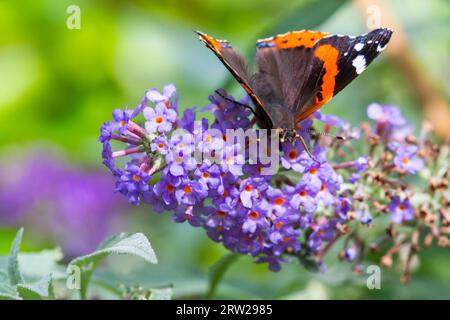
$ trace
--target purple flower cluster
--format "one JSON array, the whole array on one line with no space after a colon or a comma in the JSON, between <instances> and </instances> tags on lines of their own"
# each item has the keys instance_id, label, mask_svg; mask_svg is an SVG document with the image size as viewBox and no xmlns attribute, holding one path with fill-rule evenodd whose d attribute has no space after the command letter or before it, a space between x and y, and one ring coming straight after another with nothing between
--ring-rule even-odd
<instances>
[{"instance_id":1,"label":"purple flower cluster","mask_svg":"<svg viewBox=\"0 0 450 320\"><path fill-rule=\"evenodd\" d=\"M350 219L352 210L361 225L372 223L372 216L366 209L356 210L351 194L343 188L344 178L329 161L327 145L311 138L312 118L301 123L299 133L312 148L313 160L307 153L299 140L292 143L282 143L278 150L266 149L267 153L280 152L280 171L270 175L261 174L266 165L249 161L249 152L243 154L239 151L248 146L239 141L223 144L227 139L227 130L240 128L244 130L252 128L251 111L241 106L248 100L243 100L238 103L224 91L209 97L211 103L203 109L213 113L215 120L211 123L206 119L195 122L196 108L185 109L181 117L178 111L174 85L167 85L160 94L156 89L148 90L143 100L134 110L114 110L113 120L103 124L99 141L103 144L103 163L109 168L116 179L116 190L126 196L132 204L143 202L151 205L156 212L172 211L174 222L186 222L195 227L202 227L211 239L222 244L231 251L256 257L258 262L267 262L271 270L278 271L286 260L285 254L298 255L302 252L316 254L339 233L338 229ZM387 117L383 107L370 107L370 116L380 122L380 129L386 137L394 125L404 125L400 118ZM340 133L354 137L360 133L352 129L345 122L334 116L326 116L318 112L314 116L325 124L327 131L333 126L338 128ZM351 168L353 172L349 178L350 183L356 183L369 165L368 156L362 156L345 164L340 168ZM414 156L414 150L398 151L401 162ZM113 141L125 143L127 147L118 151L112 151L111 145ZM128 156L126 164L120 167L115 164L117 157ZM199 160L194 156L197 150L210 155ZM418 169L415 163L406 169L410 172ZM175 129L182 129L187 134L175 135ZM401 220L408 220L407 210L401 214ZM213 161L218 155L220 149L219 161ZM399 221L396 213L394 221ZM354 256L350 251L348 257Z\"/></svg>"},{"instance_id":2,"label":"purple flower cluster","mask_svg":"<svg viewBox=\"0 0 450 320\"><path fill-rule=\"evenodd\" d=\"M223 243L228 250L257 257L259 262L268 262L271 270L279 271L285 253L298 253L302 247L300 239L307 236L306 231L311 230L310 240L304 241L305 250L318 251L323 242L329 241L335 231L337 222L347 219L346 215L350 207L340 206L340 202L351 203L350 199L337 196L343 179L326 161L326 149L316 144L311 152L320 162L310 159L299 140L292 144L286 143L281 146L281 167L287 170L293 170L301 175L298 182L291 182L281 187L276 187L275 182L282 174L271 176L261 174L262 163L251 164L237 152L242 147L238 142L224 149L221 161L217 163L205 159L197 163L192 156L192 145L186 136L170 135L172 129L183 129L195 136L200 135L199 143L193 147L208 152L223 144L227 129L249 129L252 125L250 119L251 111L242 107L223 91L210 97L210 104L204 109L213 112L215 119L211 124L203 118L200 126L195 125L195 109L186 109L182 117L178 117L174 98L175 88L170 84L160 93L155 89L149 90L139 106L135 110L113 111L114 120L103 124L99 141L103 143L103 161L116 178L116 190L127 196L131 203L138 205L141 201L152 205L155 211L173 210L173 221L186 222L196 227L203 227L212 240ZM319 207L328 209L334 214L318 222L314 216ZM110 145L113 140L127 143L126 149L113 152ZM310 136L306 129L311 127L313 121L307 120L302 125L301 133L309 143ZM121 156L130 156L124 167L115 167L115 159ZM142 126L137 123L135 117L143 115ZM155 174L160 176L155 182L150 182ZM212 134L213 129L219 134Z\"/></svg>"}]
</instances>

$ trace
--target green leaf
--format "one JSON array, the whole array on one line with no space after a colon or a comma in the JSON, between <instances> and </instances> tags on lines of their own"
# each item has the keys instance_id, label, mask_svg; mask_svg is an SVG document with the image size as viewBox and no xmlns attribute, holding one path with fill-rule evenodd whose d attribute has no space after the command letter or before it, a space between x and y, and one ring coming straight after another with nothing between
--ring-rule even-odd
<instances>
[{"instance_id":1,"label":"green leaf","mask_svg":"<svg viewBox=\"0 0 450 320\"><path fill-rule=\"evenodd\" d=\"M63 257L62 250L58 247L53 249L48 249L37 252L24 253L20 253L18 257L19 263L21 267L21 273L26 279L37 280L42 278L52 272L52 279L63 279L66 277L65 268L58 263Z\"/></svg>"},{"instance_id":2,"label":"green leaf","mask_svg":"<svg viewBox=\"0 0 450 320\"><path fill-rule=\"evenodd\" d=\"M23 234L24 229L22 227L17 233L14 240L9 254L8 261L8 269L9 279L12 286L16 285L23 282L23 279L19 268L18 255L19 250Z\"/></svg>"},{"instance_id":3,"label":"green leaf","mask_svg":"<svg viewBox=\"0 0 450 320\"><path fill-rule=\"evenodd\" d=\"M51 292L52 284L52 275L48 274L35 283L25 284L18 284L16 287L19 294L23 299L32 300L36 300L49 297Z\"/></svg>"},{"instance_id":4,"label":"green leaf","mask_svg":"<svg viewBox=\"0 0 450 320\"><path fill-rule=\"evenodd\" d=\"M8 273L4 270L0 269L0 283L9 283L9 278Z\"/></svg>"},{"instance_id":5,"label":"green leaf","mask_svg":"<svg viewBox=\"0 0 450 320\"><path fill-rule=\"evenodd\" d=\"M144 234L140 233L132 234L126 233L122 233L108 238L102 242L97 250L90 254L73 259L69 265L74 265L81 268L81 284L80 295L82 299L86 299L87 290L92 274L100 262L109 255L114 254L125 254L134 255L141 258L150 263L157 263L157 258L148 240Z\"/></svg>"},{"instance_id":6,"label":"green leaf","mask_svg":"<svg viewBox=\"0 0 450 320\"><path fill-rule=\"evenodd\" d=\"M22 300L14 286L12 286L9 284L5 282L1 282L3 283L0 283L0 300Z\"/></svg>"},{"instance_id":7,"label":"green leaf","mask_svg":"<svg viewBox=\"0 0 450 320\"><path fill-rule=\"evenodd\" d=\"M231 253L224 256L216 263L210 268L209 279L209 286L208 291L206 295L209 299L213 297L217 289L218 284L219 284L228 268L241 256L237 254Z\"/></svg>"},{"instance_id":8,"label":"green leaf","mask_svg":"<svg viewBox=\"0 0 450 320\"><path fill-rule=\"evenodd\" d=\"M96 264L105 257L111 254L128 254L137 256L142 258L148 262L156 264L157 260L156 256L148 240L143 233L138 233L134 234L122 233L110 237L103 241L95 252L81 257L76 258L69 263L71 264L81 266L91 263Z\"/></svg>"},{"instance_id":9,"label":"green leaf","mask_svg":"<svg viewBox=\"0 0 450 320\"><path fill-rule=\"evenodd\" d=\"M150 289L151 293L149 300L171 300L173 294L173 290L172 287L168 287L166 288Z\"/></svg>"},{"instance_id":10,"label":"green leaf","mask_svg":"<svg viewBox=\"0 0 450 320\"><path fill-rule=\"evenodd\" d=\"M160 288L147 288L140 286L131 286L121 285L122 289L121 298L127 300L169 300L172 298L173 292L172 286Z\"/></svg>"}]
</instances>

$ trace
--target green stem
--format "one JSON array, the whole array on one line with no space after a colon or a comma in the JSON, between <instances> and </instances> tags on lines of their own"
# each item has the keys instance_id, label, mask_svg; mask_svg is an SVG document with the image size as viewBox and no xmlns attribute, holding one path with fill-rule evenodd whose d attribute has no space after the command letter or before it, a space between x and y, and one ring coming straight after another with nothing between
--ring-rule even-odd
<instances>
[{"instance_id":1,"label":"green stem","mask_svg":"<svg viewBox=\"0 0 450 320\"><path fill-rule=\"evenodd\" d=\"M219 284L223 278L226 272L229 268L240 256L240 255L234 253L230 253L225 255L219 260L210 268L210 272L209 277L210 278L208 290L206 294L206 299L212 299L216 292Z\"/></svg>"}]
</instances>

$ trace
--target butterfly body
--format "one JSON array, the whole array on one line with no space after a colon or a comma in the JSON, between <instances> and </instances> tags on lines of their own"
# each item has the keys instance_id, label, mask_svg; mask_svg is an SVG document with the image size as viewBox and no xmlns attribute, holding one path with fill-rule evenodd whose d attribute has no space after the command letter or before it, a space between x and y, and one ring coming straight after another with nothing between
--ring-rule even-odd
<instances>
[{"instance_id":1,"label":"butterfly body","mask_svg":"<svg viewBox=\"0 0 450 320\"><path fill-rule=\"evenodd\" d=\"M256 62L258 69L254 74L250 75L244 58L237 53L226 40L217 40L201 32L197 31L199 38L207 47L213 51L249 95L256 108L255 112L258 125L262 128L278 130L282 141L292 141L299 136L298 131L300 122L310 116L328 102L355 78L364 71L369 64L383 51L391 37L392 29L380 28L359 36L336 35L309 30L295 31L256 41Z\"/></svg>"}]
</instances>

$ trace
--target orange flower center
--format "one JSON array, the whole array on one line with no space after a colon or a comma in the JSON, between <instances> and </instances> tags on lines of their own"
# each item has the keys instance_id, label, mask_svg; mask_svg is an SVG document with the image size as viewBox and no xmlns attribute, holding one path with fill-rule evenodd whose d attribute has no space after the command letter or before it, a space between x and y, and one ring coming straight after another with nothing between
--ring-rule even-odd
<instances>
[{"instance_id":1,"label":"orange flower center","mask_svg":"<svg viewBox=\"0 0 450 320\"><path fill-rule=\"evenodd\" d=\"M302 197L306 197L307 193L307 192L303 190L301 191L300 191L299 195Z\"/></svg>"},{"instance_id":2,"label":"orange flower center","mask_svg":"<svg viewBox=\"0 0 450 320\"><path fill-rule=\"evenodd\" d=\"M324 184L323 183L320 191L322 192L325 191L325 187L326 188Z\"/></svg>"},{"instance_id":3,"label":"orange flower center","mask_svg":"<svg viewBox=\"0 0 450 320\"><path fill-rule=\"evenodd\" d=\"M313 175L317 173L317 169L315 168L311 168L309 171L310 174Z\"/></svg>"},{"instance_id":4,"label":"orange flower center","mask_svg":"<svg viewBox=\"0 0 450 320\"><path fill-rule=\"evenodd\" d=\"M164 144L162 143L158 143L158 148L162 149L164 146Z\"/></svg>"},{"instance_id":5,"label":"orange flower center","mask_svg":"<svg viewBox=\"0 0 450 320\"><path fill-rule=\"evenodd\" d=\"M203 178L206 179L211 175L207 172L204 172L203 174Z\"/></svg>"},{"instance_id":6,"label":"orange flower center","mask_svg":"<svg viewBox=\"0 0 450 320\"><path fill-rule=\"evenodd\" d=\"M275 224L275 228L278 230L282 227L283 223L284 222L280 221Z\"/></svg>"},{"instance_id":7,"label":"orange flower center","mask_svg":"<svg viewBox=\"0 0 450 320\"><path fill-rule=\"evenodd\" d=\"M248 192L252 191L253 187L252 185L245 185L247 186L243 189L247 192Z\"/></svg>"},{"instance_id":8,"label":"orange flower center","mask_svg":"<svg viewBox=\"0 0 450 320\"><path fill-rule=\"evenodd\" d=\"M291 150L288 154L289 159L292 160L296 159L297 158L297 154L298 154L296 150Z\"/></svg>"},{"instance_id":9,"label":"orange flower center","mask_svg":"<svg viewBox=\"0 0 450 320\"><path fill-rule=\"evenodd\" d=\"M403 158L402 161L406 166L409 162L409 159L407 158Z\"/></svg>"},{"instance_id":10,"label":"orange flower center","mask_svg":"<svg viewBox=\"0 0 450 320\"><path fill-rule=\"evenodd\" d=\"M401 205L400 203L399 208L401 211L405 210L405 207L402 203Z\"/></svg>"},{"instance_id":11,"label":"orange flower center","mask_svg":"<svg viewBox=\"0 0 450 320\"><path fill-rule=\"evenodd\" d=\"M155 121L157 124L161 124L163 122L163 118L161 116L157 116L155 119Z\"/></svg>"},{"instance_id":12,"label":"orange flower center","mask_svg":"<svg viewBox=\"0 0 450 320\"><path fill-rule=\"evenodd\" d=\"M253 211L249 213L249 217L254 220L258 219L259 215L258 212L254 211Z\"/></svg>"},{"instance_id":13,"label":"orange flower center","mask_svg":"<svg viewBox=\"0 0 450 320\"><path fill-rule=\"evenodd\" d=\"M192 193L193 190L192 189L190 186L185 186L183 189L184 192L187 193Z\"/></svg>"},{"instance_id":14,"label":"orange flower center","mask_svg":"<svg viewBox=\"0 0 450 320\"><path fill-rule=\"evenodd\" d=\"M274 202L275 205L281 205L285 203L285 200L281 197L279 197L275 199Z\"/></svg>"},{"instance_id":15,"label":"orange flower center","mask_svg":"<svg viewBox=\"0 0 450 320\"><path fill-rule=\"evenodd\" d=\"M173 192L174 190L174 186L171 184L167 184L166 189L168 192Z\"/></svg>"},{"instance_id":16,"label":"orange flower center","mask_svg":"<svg viewBox=\"0 0 450 320\"><path fill-rule=\"evenodd\" d=\"M119 124L121 128L122 127L125 125L125 121L123 119L122 122L121 120Z\"/></svg>"},{"instance_id":17,"label":"orange flower center","mask_svg":"<svg viewBox=\"0 0 450 320\"><path fill-rule=\"evenodd\" d=\"M140 177L138 175L134 175L132 179L134 180L132 181L139 182L140 181Z\"/></svg>"},{"instance_id":18,"label":"orange flower center","mask_svg":"<svg viewBox=\"0 0 450 320\"><path fill-rule=\"evenodd\" d=\"M222 218L226 216L226 212L222 211L217 211L217 216Z\"/></svg>"}]
</instances>

